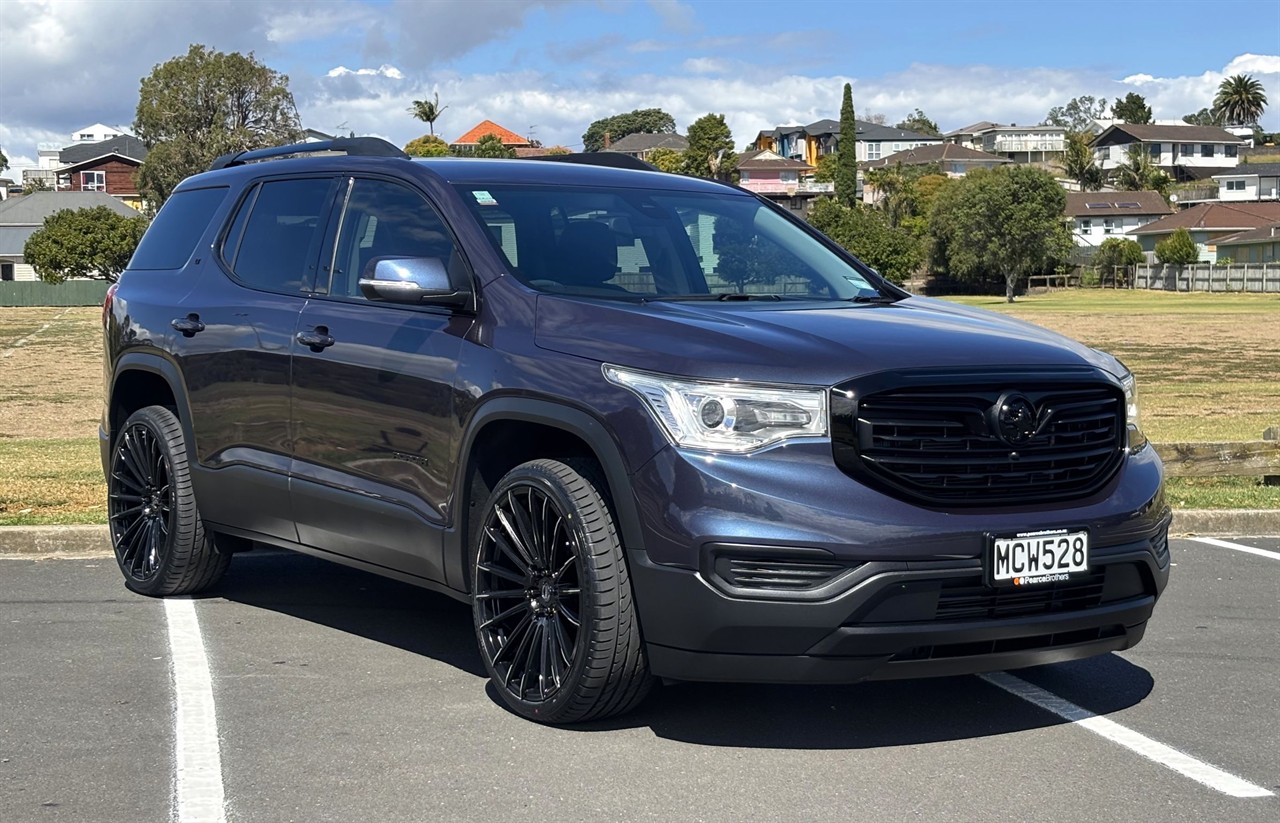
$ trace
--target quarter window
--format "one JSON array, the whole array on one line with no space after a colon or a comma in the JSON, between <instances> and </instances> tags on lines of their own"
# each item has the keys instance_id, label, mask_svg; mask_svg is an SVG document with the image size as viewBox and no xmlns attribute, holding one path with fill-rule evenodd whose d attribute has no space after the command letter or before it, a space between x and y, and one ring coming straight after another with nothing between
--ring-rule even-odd
<instances>
[{"instance_id":1,"label":"quarter window","mask_svg":"<svg viewBox=\"0 0 1280 823\"><path fill-rule=\"evenodd\" d=\"M190 257L200 239L204 234L214 213L222 203L229 190L225 187L180 191L170 196L152 222L130 261L129 268L139 270L173 270L182 268Z\"/></svg>"},{"instance_id":2,"label":"quarter window","mask_svg":"<svg viewBox=\"0 0 1280 823\"><path fill-rule=\"evenodd\" d=\"M223 243L221 255L238 280L252 287L281 292L299 292L314 273L323 218L328 211L331 182L330 178L298 178L263 182L244 201Z\"/></svg>"}]
</instances>

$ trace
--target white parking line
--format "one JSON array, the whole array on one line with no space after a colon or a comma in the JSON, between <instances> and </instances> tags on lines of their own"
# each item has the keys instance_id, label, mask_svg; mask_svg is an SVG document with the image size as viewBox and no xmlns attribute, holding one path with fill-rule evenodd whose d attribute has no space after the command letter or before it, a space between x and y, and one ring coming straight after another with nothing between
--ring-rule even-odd
<instances>
[{"instance_id":1,"label":"white parking line","mask_svg":"<svg viewBox=\"0 0 1280 823\"><path fill-rule=\"evenodd\" d=\"M1260 556L1275 560L1280 560L1280 552L1276 552L1257 548L1214 538L1207 538L1193 537L1188 539L1194 541L1223 548L1227 548Z\"/></svg>"},{"instance_id":2,"label":"white parking line","mask_svg":"<svg viewBox=\"0 0 1280 823\"><path fill-rule=\"evenodd\" d=\"M1233 775L1103 717L1097 715L1050 692L1005 672L978 675L984 680L1047 711L1123 746L1140 755L1213 789L1233 797L1272 797L1272 792Z\"/></svg>"},{"instance_id":3,"label":"white parking line","mask_svg":"<svg viewBox=\"0 0 1280 823\"><path fill-rule=\"evenodd\" d=\"M68 313L71 309L67 308L53 318L50 322L46 323L36 330L18 340L11 346L0 353L0 359L8 359L18 349L24 346L37 336L49 328L56 321L60 319Z\"/></svg>"},{"instance_id":4,"label":"white parking line","mask_svg":"<svg viewBox=\"0 0 1280 823\"><path fill-rule=\"evenodd\" d=\"M209 666L193 600L179 598L164 600L172 658L176 708L175 717L175 809L177 823L225 823L226 819L216 716Z\"/></svg>"}]
</instances>

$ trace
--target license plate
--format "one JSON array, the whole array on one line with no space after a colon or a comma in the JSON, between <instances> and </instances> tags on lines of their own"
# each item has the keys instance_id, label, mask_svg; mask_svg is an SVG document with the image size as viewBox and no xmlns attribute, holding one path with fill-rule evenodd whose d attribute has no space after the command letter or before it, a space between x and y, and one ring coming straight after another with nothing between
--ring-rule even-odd
<instances>
[{"instance_id":1,"label":"license plate","mask_svg":"<svg viewBox=\"0 0 1280 823\"><path fill-rule=\"evenodd\" d=\"M1064 581L1074 575L1088 572L1089 561L1089 541L1087 532L1063 529L1024 533L1008 537L992 537L986 564L988 583L995 586L1019 586L1043 584Z\"/></svg>"}]
</instances>

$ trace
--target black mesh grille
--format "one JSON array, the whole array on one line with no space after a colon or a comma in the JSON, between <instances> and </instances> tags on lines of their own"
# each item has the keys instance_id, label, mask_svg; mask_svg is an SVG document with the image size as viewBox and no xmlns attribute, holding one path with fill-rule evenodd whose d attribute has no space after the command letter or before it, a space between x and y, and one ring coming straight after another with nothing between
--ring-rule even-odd
<instances>
[{"instance_id":1,"label":"black mesh grille","mask_svg":"<svg viewBox=\"0 0 1280 823\"><path fill-rule=\"evenodd\" d=\"M899 496L936 505L1007 505L1029 502L1043 503L1080 497L1095 492L1110 479L1122 456L1124 428L1123 396L1118 387L1102 382L1063 384L919 386L876 391L849 403L847 425L834 418L838 407L833 403L833 434L837 463L847 472L877 481ZM1014 393L1030 402L1037 415L1036 433L1025 442L1013 446L993 433L993 409L1002 398Z\"/></svg>"},{"instance_id":2,"label":"black mesh grille","mask_svg":"<svg viewBox=\"0 0 1280 823\"><path fill-rule=\"evenodd\" d=\"M849 567L841 564L768 558L734 558L724 557L717 564L717 570L727 583L735 588L766 590L799 591L816 588L828 582Z\"/></svg>"},{"instance_id":3,"label":"black mesh grille","mask_svg":"<svg viewBox=\"0 0 1280 823\"><path fill-rule=\"evenodd\" d=\"M1079 611L1095 607L1102 602L1105 577L1102 571L1087 576L1056 583L1025 587L1016 586L992 588L975 579L951 579L943 581L935 614L937 620L995 619L1060 612Z\"/></svg>"}]
</instances>

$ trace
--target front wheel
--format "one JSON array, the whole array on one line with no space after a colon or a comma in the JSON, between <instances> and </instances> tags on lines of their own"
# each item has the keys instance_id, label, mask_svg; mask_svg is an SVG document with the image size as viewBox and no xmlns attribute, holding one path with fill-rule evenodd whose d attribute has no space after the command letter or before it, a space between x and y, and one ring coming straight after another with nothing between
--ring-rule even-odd
<instances>
[{"instance_id":1,"label":"front wheel","mask_svg":"<svg viewBox=\"0 0 1280 823\"><path fill-rule=\"evenodd\" d=\"M527 718L546 723L569 723L618 715L636 706L646 695L651 682L633 602L626 562L611 512L589 465L573 466L551 460L539 460L517 466L500 481L487 502L477 544L473 574L473 614L480 651L492 683L507 705Z\"/></svg>"},{"instance_id":2,"label":"front wheel","mask_svg":"<svg viewBox=\"0 0 1280 823\"><path fill-rule=\"evenodd\" d=\"M192 594L212 585L222 576L230 563L230 554L216 551L212 535L205 531L197 509L189 473L184 433L174 413L166 407L150 406L138 410L129 417L115 438L108 480L108 509L111 537L118 564L129 589L151 596Z\"/></svg>"}]
</instances>

